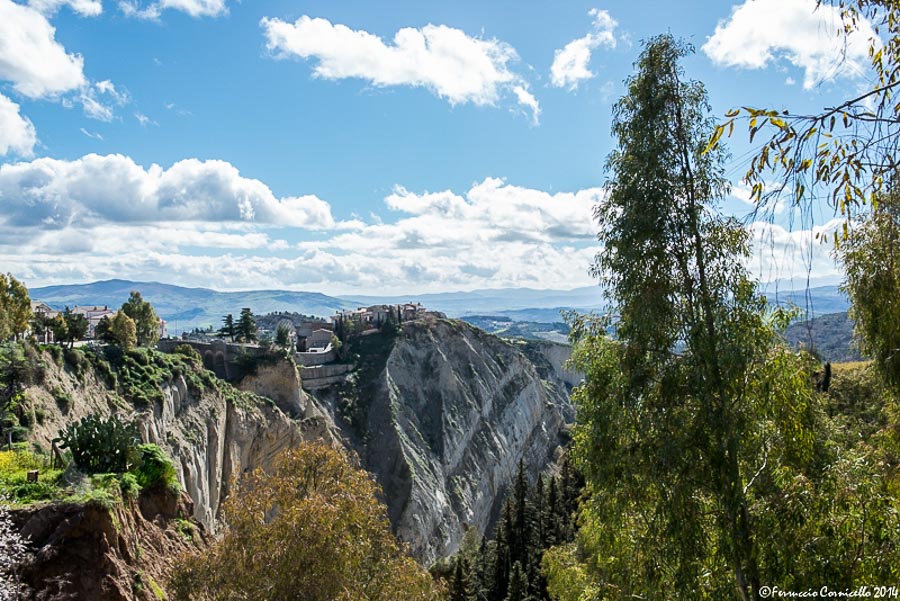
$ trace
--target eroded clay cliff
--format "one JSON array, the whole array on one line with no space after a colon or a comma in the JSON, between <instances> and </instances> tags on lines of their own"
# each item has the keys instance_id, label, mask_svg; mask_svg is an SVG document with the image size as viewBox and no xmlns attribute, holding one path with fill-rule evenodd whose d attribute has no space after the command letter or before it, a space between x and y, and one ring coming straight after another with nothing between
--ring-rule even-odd
<instances>
[{"instance_id":1,"label":"eroded clay cliff","mask_svg":"<svg viewBox=\"0 0 900 601\"><path fill-rule=\"evenodd\" d=\"M364 442L360 443L365 466L376 475L384 490L391 520L399 537L409 543L414 556L427 563L456 551L467 528L472 527L484 532L497 516L500 505L521 461L532 478L555 459L566 425L575 419L565 383L548 372L543 380L532 362L514 345L459 321L430 317L405 324L388 348L382 369L373 375L375 380L360 388L360 402L367 404Z\"/></svg>"}]
</instances>

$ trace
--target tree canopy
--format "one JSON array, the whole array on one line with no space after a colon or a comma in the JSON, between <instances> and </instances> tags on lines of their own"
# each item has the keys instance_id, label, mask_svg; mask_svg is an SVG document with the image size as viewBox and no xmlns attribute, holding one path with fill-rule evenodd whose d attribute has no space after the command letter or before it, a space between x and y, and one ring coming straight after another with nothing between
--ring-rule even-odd
<instances>
[{"instance_id":1,"label":"tree canopy","mask_svg":"<svg viewBox=\"0 0 900 601\"><path fill-rule=\"evenodd\" d=\"M868 218L858 223L853 235L839 248L838 255L846 274L845 288L851 301L851 315L854 319L857 338L861 351L875 360L876 367L890 385L900 394L900 205L894 195L881 202Z\"/></svg>"},{"instance_id":2,"label":"tree canopy","mask_svg":"<svg viewBox=\"0 0 900 601\"><path fill-rule=\"evenodd\" d=\"M438 600L441 593L427 573L405 554L392 534L384 506L377 501L378 488L370 475L352 464L344 453L319 444L302 443L299 447L283 451L270 474L258 469L245 476L224 505L225 534L206 554L186 558L171 582L175 599L240 599L247 600L296 599L329 601L337 599L404 600Z\"/></svg>"},{"instance_id":3,"label":"tree canopy","mask_svg":"<svg viewBox=\"0 0 900 601\"><path fill-rule=\"evenodd\" d=\"M122 306L120 310L134 322L136 333L137 346L153 346L159 340L160 334L160 319L153 307L149 302L144 300L139 291L131 291L129 298Z\"/></svg>"},{"instance_id":4,"label":"tree canopy","mask_svg":"<svg viewBox=\"0 0 900 601\"><path fill-rule=\"evenodd\" d=\"M235 342L238 332L234 319L233 314L229 313L224 316L222 321L223 325L217 332L217 336L221 338L227 338L230 342Z\"/></svg>"},{"instance_id":5,"label":"tree canopy","mask_svg":"<svg viewBox=\"0 0 900 601\"><path fill-rule=\"evenodd\" d=\"M238 342L255 342L257 339L258 328L253 314L250 308L244 307L241 311L238 322L236 325L237 335Z\"/></svg>"},{"instance_id":6,"label":"tree canopy","mask_svg":"<svg viewBox=\"0 0 900 601\"><path fill-rule=\"evenodd\" d=\"M24 334L28 329L32 314L31 303L27 288L10 274L0 274L0 341L4 341L17 338Z\"/></svg>"}]
</instances>

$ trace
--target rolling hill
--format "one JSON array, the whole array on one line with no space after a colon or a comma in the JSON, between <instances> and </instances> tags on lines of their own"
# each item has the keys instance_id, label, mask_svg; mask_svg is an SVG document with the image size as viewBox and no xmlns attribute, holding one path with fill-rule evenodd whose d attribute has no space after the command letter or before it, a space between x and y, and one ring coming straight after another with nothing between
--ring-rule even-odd
<instances>
[{"instance_id":1,"label":"rolling hill","mask_svg":"<svg viewBox=\"0 0 900 601\"><path fill-rule=\"evenodd\" d=\"M131 290L139 290L168 323L170 334L199 327L218 326L226 313L238 314L242 307L249 307L257 314L286 311L326 317L338 310L381 303L420 302L429 309L443 312L452 317L485 316L501 317L513 322L532 322L524 328L529 331L557 331L562 311L573 309L583 312L602 312L606 304L602 289L596 286L564 290L541 290L525 288L510 288L398 296L372 296L368 295L336 297L314 292L275 290L262 290L223 292L205 288L189 288L154 282L139 282L115 279L91 283L34 288L30 292L33 299L43 301L57 309L75 305L108 305L116 308L126 300ZM821 286L804 291L766 291L770 302L786 305L793 304L815 316L846 312L849 303L836 286Z\"/></svg>"},{"instance_id":2,"label":"rolling hill","mask_svg":"<svg viewBox=\"0 0 900 601\"><path fill-rule=\"evenodd\" d=\"M314 292L306 292L271 290L224 292L203 288L189 288L154 282L137 282L125 280L108 280L88 284L66 285L30 289L32 299L42 301L57 309L77 305L106 305L118 308L128 297L131 290L139 290L144 298L153 304L160 316L168 322L169 333L176 334L188 329L211 327L218 328L223 316L228 313L238 314L242 307L249 307L257 314L281 311L293 311L311 315L328 316L341 309L350 308L353 304L341 299Z\"/></svg>"}]
</instances>

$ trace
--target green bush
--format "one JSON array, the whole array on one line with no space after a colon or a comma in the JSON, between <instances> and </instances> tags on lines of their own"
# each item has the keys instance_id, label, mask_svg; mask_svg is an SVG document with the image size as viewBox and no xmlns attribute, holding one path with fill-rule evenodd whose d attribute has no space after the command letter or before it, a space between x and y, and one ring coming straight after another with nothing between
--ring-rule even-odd
<instances>
[{"instance_id":1,"label":"green bush","mask_svg":"<svg viewBox=\"0 0 900 601\"><path fill-rule=\"evenodd\" d=\"M125 496L132 498L136 497L140 491L140 486L135 475L129 472L129 473L122 474L119 480L121 492Z\"/></svg>"},{"instance_id":2,"label":"green bush","mask_svg":"<svg viewBox=\"0 0 900 601\"><path fill-rule=\"evenodd\" d=\"M137 447L138 459L132 471L135 475L137 484L143 489L158 485L174 488L178 487L176 470L173 463L161 448L155 444L142 444Z\"/></svg>"},{"instance_id":3,"label":"green bush","mask_svg":"<svg viewBox=\"0 0 900 601\"><path fill-rule=\"evenodd\" d=\"M75 348L68 348L64 350L64 357L65 363L76 377L79 380L83 380L86 370L90 367L90 363L82 350Z\"/></svg>"},{"instance_id":4,"label":"green bush","mask_svg":"<svg viewBox=\"0 0 900 601\"><path fill-rule=\"evenodd\" d=\"M128 452L137 440L136 433L132 424L123 422L115 414L107 419L92 414L74 423L70 423L65 430L59 430L60 448L70 450L76 467L89 474L116 472L123 472L127 470Z\"/></svg>"},{"instance_id":5,"label":"green bush","mask_svg":"<svg viewBox=\"0 0 900 601\"><path fill-rule=\"evenodd\" d=\"M189 358L193 360L198 365L202 365L202 358L199 352L192 346L188 344L180 344L175 347L174 351L175 353Z\"/></svg>"},{"instance_id":6,"label":"green bush","mask_svg":"<svg viewBox=\"0 0 900 601\"><path fill-rule=\"evenodd\" d=\"M58 345L53 344L42 346L42 349L50 355L54 362L58 367L63 367L64 361L63 352L63 348Z\"/></svg>"},{"instance_id":7,"label":"green bush","mask_svg":"<svg viewBox=\"0 0 900 601\"><path fill-rule=\"evenodd\" d=\"M71 395L58 387L55 387L52 391L52 395L58 407L63 415L68 414L73 404L73 400Z\"/></svg>"}]
</instances>

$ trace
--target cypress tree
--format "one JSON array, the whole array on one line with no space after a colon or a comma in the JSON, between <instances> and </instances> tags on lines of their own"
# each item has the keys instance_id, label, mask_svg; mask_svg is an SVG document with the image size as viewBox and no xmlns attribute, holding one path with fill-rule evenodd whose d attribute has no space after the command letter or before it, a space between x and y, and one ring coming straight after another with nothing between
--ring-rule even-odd
<instances>
[{"instance_id":1,"label":"cypress tree","mask_svg":"<svg viewBox=\"0 0 900 601\"><path fill-rule=\"evenodd\" d=\"M470 588L468 585L469 578L468 567L464 558L460 556L456 557L454 573L447 599L450 601L469 601L470 597Z\"/></svg>"},{"instance_id":2,"label":"cypress tree","mask_svg":"<svg viewBox=\"0 0 900 601\"><path fill-rule=\"evenodd\" d=\"M505 601L526 601L529 599L528 590L528 581L520 562L517 561L513 563L510 573L508 591Z\"/></svg>"},{"instance_id":3,"label":"cypress tree","mask_svg":"<svg viewBox=\"0 0 900 601\"><path fill-rule=\"evenodd\" d=\"M526 565L531 550L530 531L528 524L527 506L528 486L523 463L520 459L514 490L514 521L513 525L514 535L512 539L515 543L510 545L510 552L511 562L518 562L522 565Z\"/></svg>"}]
</instances>

